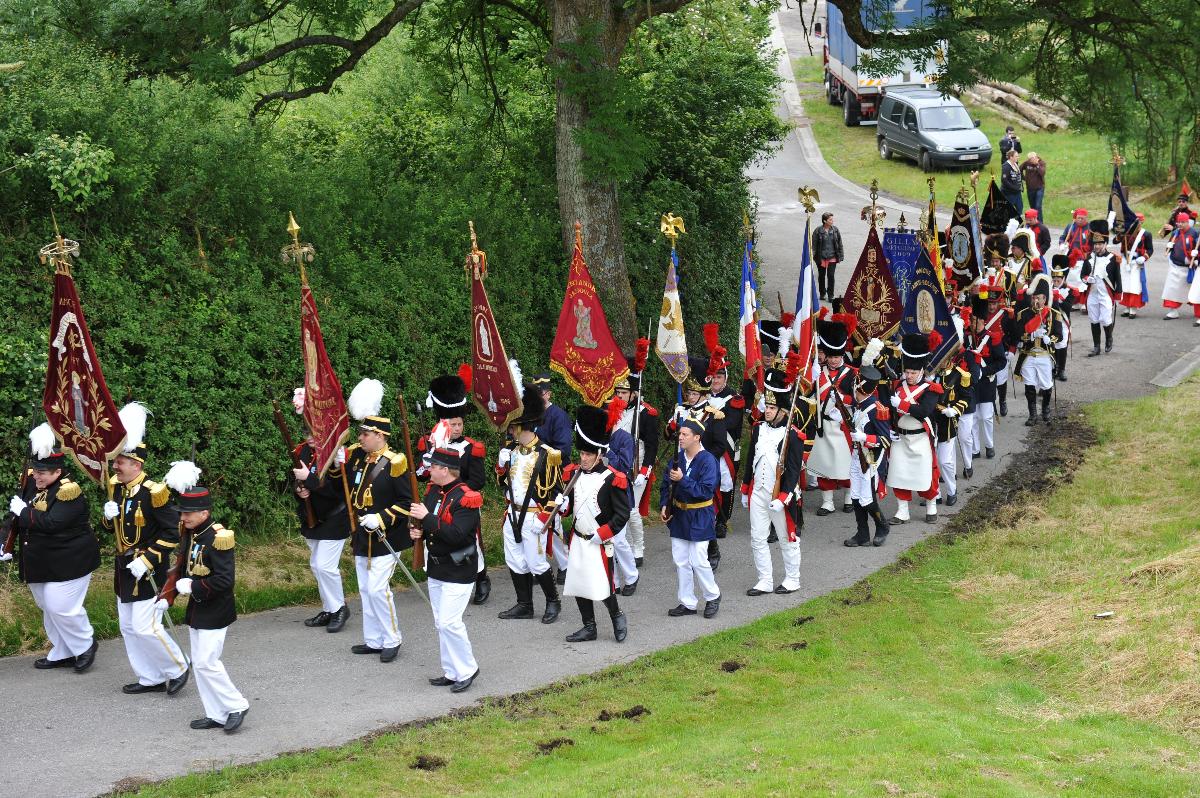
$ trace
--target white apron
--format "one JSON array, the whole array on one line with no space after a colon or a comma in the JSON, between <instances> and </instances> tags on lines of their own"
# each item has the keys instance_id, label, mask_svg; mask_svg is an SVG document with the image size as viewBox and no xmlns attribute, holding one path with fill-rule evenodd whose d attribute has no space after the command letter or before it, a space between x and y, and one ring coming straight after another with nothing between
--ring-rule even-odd
<instances>
[{"instance_id":1,"label":"white apron","mask_svg":"<svg viewBox=\"0 0 1200 798\"><path fill-rule=\"evenodd\" d=\"M842 428L840 413L832 396L833 388L829 388L826 400L822 408L824 414L822 434L816 436L807 464L807 469L812 475L822 478L838 480L848 480L850 471L850 447Z\"/></svg>"},{"instance_id":2,"label":"white apron","mask_svg":"<svg viewBox=\"0 0 1200 798\"><path fill-rule=\"evenodd\" d=\"M1162 297L1163 302L1169 301L1182 305L1189 301L1189 285L1187 281L1188 269L1168 262L1168 270L1163 288Z\"/></svg>"},{"instance_id":3,"label":"white apron","mask_svg":"<svg viewBox=\"0 0 1200 798\"><path fill-rule=\"evenodd\" d=\"M600 511L597 499L598 493L610 473L607 469L601 468L593 472L581 474L573 488L574 530L569 549L566 579L563 594L601 602L613 594L612 582L605 564L604 552L605 546L596 532L598 526L596 518Z\"/></svg>"},{"instance_id":4,"label":"white apron","mask_svg":"<svg viewBox=\"0 0 1200 798\"><path fill-rule=\"evenodd\" d=\"M933 483L934 455L933 448L925 424L909 415L900 415L896 425L899 431L922 430L920 434L898 434L891 447L888 464L887 485L893 489L904 489L919 492L929 491ZM898 393L902 399L915 404L930 384L923 383L910 391L909 385L903 385Z\"/></svg>"}]
</instances>

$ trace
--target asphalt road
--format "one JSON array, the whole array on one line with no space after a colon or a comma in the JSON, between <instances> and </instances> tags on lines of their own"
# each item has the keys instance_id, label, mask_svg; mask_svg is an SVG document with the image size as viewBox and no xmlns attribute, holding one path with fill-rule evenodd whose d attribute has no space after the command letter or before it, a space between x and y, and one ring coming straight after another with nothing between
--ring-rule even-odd
<instances>
[{"instance_id":1,"label":"asphalt road","mask_svg":"<svg viewBox=\"0 0 1200 798\"><path fill-rule=\"evenodd\" d=\"M119 687L132 679L120 640L102 641L95 666L86 674L32 669L33 656L0 660L0 772L5 794L27 798L90 796L124 785L269 758L287 751L340 744L389 725L441 715L485 696L506 695L629 661L641 655L788 608L854 582L896 559L905 549L939 528L916 521L894 528L886 546L878 549L846 549L841 541L851 534L852 516L839 513L821 519L809 514L802 541L802 590L789 596L746 597L744 591L754 583L745 512L736 509L718 578L725 599L717 619L666 617L675 602L675 578L664 527L648 529L646 565L637 595L620 601L629 618L630 634L625 644L616 644L601 612L601 638L598 642L570 645L562 639L579 625L577 609L568 601L557 624L498 620L495 613L513 603L513 589L503 569L494 572L495 593L487 606L469 608L465 619L483 672L470 691L458 696L428 685L425 678L439 673L437 643L428 608L414 592L401 591L396 601L405 639L399 659L389 664L348 653L351 645L361 641L357 600L347 630L335 636L301 625L315 608L289 608L243 617L230 630L223 659L233 679L252 704L244 727L236 736L188 729L188 721L203 714L194 683L173 699L161 694L123 696ZM820 188L823 209L833 209L844 236L848 258L856 258L866 234L857 212L866 203L866 190L831 175L806 128L794 84L786 84L778 110L783 118L800 122L778 154L751 174L760 202L760 251L772 292L778 286L787 304L794 291L804 221L795 190L805 184ZM1155 374L1200 343L1200 333L1185 320L1164 324L1158 311L1134 322L1118 321L1116 351L1099 359L1085 359L1080 345L1060 394L1079 401L1146 393ZM961 507L979 485L1001 472L1025 444L1018 397L1012 404L1015 412L997 426L997 458L977 461L974 480L960 484ZM800 43L795 11L783 11L779 34L794 48ZM1152 295L1161 288L1162 256L1152 261ZM838 275L843 286L851 268ZM847 135L871 135L865 128Z\"/></svg>"}]
</instances>

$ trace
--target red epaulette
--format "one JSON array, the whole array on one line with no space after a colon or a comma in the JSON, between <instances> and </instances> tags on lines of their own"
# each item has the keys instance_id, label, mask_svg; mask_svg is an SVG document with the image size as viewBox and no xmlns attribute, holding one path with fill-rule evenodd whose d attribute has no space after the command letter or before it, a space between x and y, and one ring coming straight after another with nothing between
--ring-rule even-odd
<instances>
[{"instance_id":1,"label":"red epaulette","mask_svg":"<svg viewBox=\"0 0 1200 798\"><path fill-rule=\"evenodd\" d=\"M642 404L643 408L653 417L657 417L659 414L658 410L648 403L643 401Z\"/></svg>"},{"instance_id":2,"label":"red epaulette","mask_svg":"<svg viewBox=\"0 0 1200 798\"><path fill-rule=\"evenodd\" d=\"M727 404L735 409L745 409L745 401L742 395L738 394L730 398Z\"/></svg>"},{"instance_id":3,"label":"red epaulette","mask_svg":"<svg viewBox=\"0 0 1200 798\"><path fill-rule=\"evenodd\" d=\"M628 479L626 475L610 466L607 468L613 475L613 486L620 490L626 490L628 487Z\"/></svg>"},{"instance_id":4,"label":"red epaulette","mask_svg":"<svg viewBox=\"0 0 1200 798\"><path fill-rule=\"evenodd\" d=\"M417 443L417 450L422 452L426 451L428 436L422 436Z\"/></svg>"},{"instance_id":5,"label":"red epaulette","mask_svg":"<svg viewBox=\"0 0 1200 798\"><path fill-rule=\"evenodd\" d=\"M465 439L471 444L471 453L473 457L480 458L485 457L486 451L486 447L484 443L468 438Z\"/></svg>"},{"instance_id":6,"label":"red epaulette","mask_svg":"<svg viewBox=\"0 0 1200 798\"><path fill-rule=\"evenodd\" d=\"M877 402L876 405L876 420L885 422L890 420L890 409L881 403Z\"/></svg>"},{"instance_id":7,"label":"red epaulette","mask_svg":"<svg viewBox=\"0 0 1200 798\"><path fill-rule=\"evenodd\" d=\"M569 481L569 480L574 472L579 466L575 463L569 463L563 470L563 478Z\"/></svg>"},{"instance_id":8,"label":"red epaulette","mask_svg":"<svg viewBox=\"0 0 1200 798\"><path fill-rule=\"evenodd\" d=\"M929 383L929 390L934 393L939 394L944 394L944 389L942 385L938 383Z\"/></svg>"},{"instance_id":9,"label":"red epaulette","mask_svg":"<svg viewBox=\"0 0 1200 798\"><path fill-rule=\"evenodd\" d=\"M482 494L469 488L464 488L460 505L472 509L477 509L481 507L483 503L483 498Z\"/></svg>"}]
</instances>

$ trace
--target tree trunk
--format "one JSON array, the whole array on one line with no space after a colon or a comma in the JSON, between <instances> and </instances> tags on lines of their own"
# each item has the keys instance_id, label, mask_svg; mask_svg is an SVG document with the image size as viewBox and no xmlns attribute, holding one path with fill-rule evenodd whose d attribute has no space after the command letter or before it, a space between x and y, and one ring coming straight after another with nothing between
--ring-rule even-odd
<instances>
[{"instance_id":1,"label":"tree trunk","mask_svg":"<svg viewBox=\"0 0 1200 798\"><path fill-rule=\"evenodd\" d=\"M564 250L568 258L574 246L574 225L577 219L582 225L583 253L595 283L611 329L619 345L631 351L637 328L633 295L626 265L617 185L614 179L588 173L586 152L576 135L592 120L588 92L595 90L597 76L616 70L627 35L619 28L615 4L610 0L553 0L551 62L556 68L570 75L590 74L583 87L560 74L555 81L556 109L555 123L556 177Z\"/></svg>"}]
</instances>

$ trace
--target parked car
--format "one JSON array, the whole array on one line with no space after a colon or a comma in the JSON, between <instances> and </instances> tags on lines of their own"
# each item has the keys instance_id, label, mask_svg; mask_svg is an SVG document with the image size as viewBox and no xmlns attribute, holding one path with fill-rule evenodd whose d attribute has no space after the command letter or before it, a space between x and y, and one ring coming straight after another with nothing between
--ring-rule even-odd
<instances>
[{"instance_id":1,"label":"parked car","mask_svg":"<svg viewBox=\"0 0 1200 798\"><path fill-rule=\"evenodd\" d=\"M985 134L978 129L979 120L973 120L961 102L953 97L944 97L936 90L920 88L906 89L889 90L881 102L876 135L880 157L886 161L896 155L913 159L926 173L938 167L979 168L989 163L992 156L992 147Z\"/></svg>"}]
</instances>

